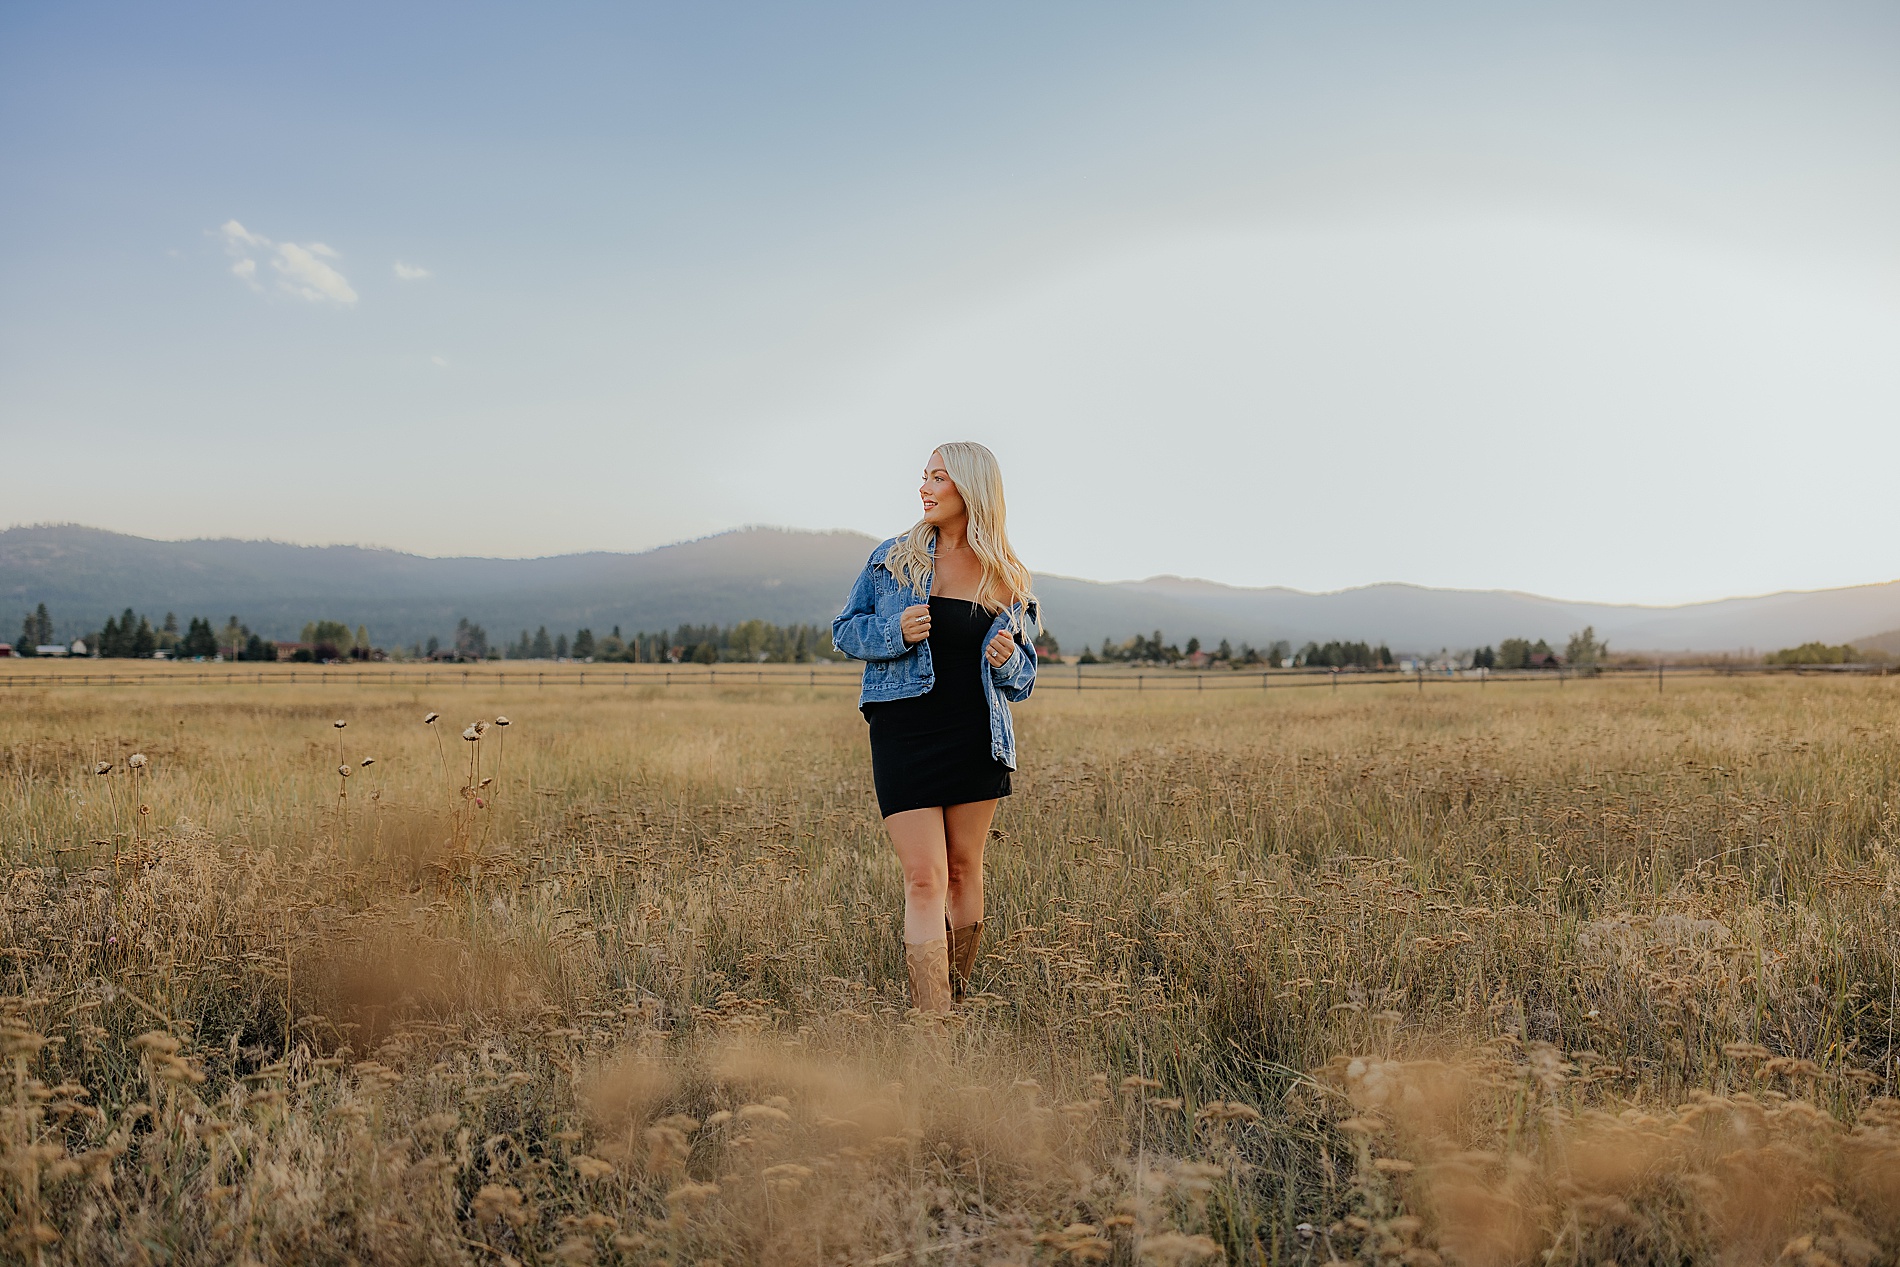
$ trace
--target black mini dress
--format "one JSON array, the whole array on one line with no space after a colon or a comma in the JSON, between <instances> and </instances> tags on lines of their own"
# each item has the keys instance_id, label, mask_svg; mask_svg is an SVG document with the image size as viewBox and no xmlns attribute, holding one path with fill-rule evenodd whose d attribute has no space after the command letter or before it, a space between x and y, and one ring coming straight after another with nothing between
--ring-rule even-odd
<instances>
[{"instance_id":1,"label":"black mini dress","mask_svg":"<svg viewBox=\"0 0 1900 1267\"><path fill-rule=\"evenodd\" d=\"M931 631L927 637L935 672L933 689L918 697L865 704L862 710L868 722L875 788L882 816L920 808L939 807L1010 796L1010 769L992 755L989 710L981 675L989 670L984 648L994 616L972 600L930 597Z\"/></svg>"}]
</instances>

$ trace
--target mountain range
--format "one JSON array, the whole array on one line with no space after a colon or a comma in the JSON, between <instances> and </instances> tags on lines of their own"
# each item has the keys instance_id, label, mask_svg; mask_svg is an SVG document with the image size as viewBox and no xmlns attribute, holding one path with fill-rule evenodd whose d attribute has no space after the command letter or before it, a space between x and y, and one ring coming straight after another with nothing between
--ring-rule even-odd
<instances>
[{"instance_id":1,"label":"mountain range","mask_svg":"<svg viewBox=\"0 0 1900 1267\"><path fill-rule=\"evenodd\" d=\"M859 533L746 528L637 553L597 552L529 559L431 558L386 549L238 540L158 541L73 525L41 525L0 530L0 638L9 637L36 603L46 603L62 640L85 633L128 606L159 621L167 611L222 620L233 613L265 637L292 638L312 619L367 625L378 645L397 645L448 635L462 616L484 626L496 643L546 624L551 632L669 629L683 623L730 623L754 617L779 623L828 623L875 541ZM1396 653L1494 644L1507 637L1545 638L1555 644L1587 625L1620 650L1764 651L1810 641L1900 644L1900 581L1663 607L1573 602L1510 591L1451 590L1389 583L1316 594L1279 587L1246 588L1171 576L1112 583L1038 574L1044 623L1069 651L1159 629L1171 640L1302 643L1338 639L1388 643Z\"/></svg>"}]
</instances>

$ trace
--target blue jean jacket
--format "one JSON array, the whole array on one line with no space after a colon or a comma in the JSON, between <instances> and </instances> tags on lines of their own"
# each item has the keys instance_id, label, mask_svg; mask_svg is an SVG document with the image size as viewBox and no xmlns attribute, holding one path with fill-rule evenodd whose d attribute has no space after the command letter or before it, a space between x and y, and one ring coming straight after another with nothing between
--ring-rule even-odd
<instances>
[{"instance_id":1,"label":"blue jean jacket","mask_svg":"<svg viewBox=\"0 0 1900 1267\"><path fill-rule=\"evenodd\" d=\"M832 627L833 646L847 655L865 662L859 705L917 697L933 689L935 676L928 640L907 647L901 633L901 614L907 607L927 603L933 573L925 576L921 592L899 582L882 563L897 539L883 541L870 555ZM1014 636L1016 648L1002 666L990 666L984 657L982 679L989 712L992 756L1012 770L1016 768L1015 742L1008 702L1027 698L1033 689L1036 670L1035 648L1022 631L1035 615L1033 603L1026 612L1020 603L995 617L983 645L1012 624L1020 630Z\"/></svg>"}]
</instances>

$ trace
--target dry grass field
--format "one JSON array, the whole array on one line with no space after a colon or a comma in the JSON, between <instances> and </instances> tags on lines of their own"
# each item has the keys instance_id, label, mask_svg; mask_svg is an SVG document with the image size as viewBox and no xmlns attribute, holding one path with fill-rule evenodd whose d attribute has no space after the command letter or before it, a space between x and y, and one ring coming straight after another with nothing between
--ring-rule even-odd
<instances>
[{"instance_id":1,"label":"dry grass field","mask_svg":"<svg viewBox=\"0 0 1900 1267\"><path fill-rule=\"evenodd\" d=\"M863 727L844 692L790 686L493 692L479 685L46 686L18 665L0 699L0 989L6 1261L74 1263L1464 1263L1874 1264L1899 1262L1900 680L1589 683L1180 695L1043 692L1017 709L1025 766L999 817L988 870L990 932L969 1002L945 1025L904 1013L899 876L876 821Z\"/></svg>"}]
</instances>

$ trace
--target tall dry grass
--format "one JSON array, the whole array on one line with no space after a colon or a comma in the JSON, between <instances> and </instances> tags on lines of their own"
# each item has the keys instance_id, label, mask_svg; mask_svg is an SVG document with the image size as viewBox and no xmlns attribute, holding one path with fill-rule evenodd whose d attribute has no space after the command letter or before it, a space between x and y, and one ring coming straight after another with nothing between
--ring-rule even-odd
<instances>
[{"instance_id":1,"label":"tall dry grass","mask_svg":"<svg viewBox=\"0 0 1900 1267\"><path fill-rule=\"evenodd\" d=\"M942 1027L904 1013L899 873L876 823L861 725L846 699L789 688L516 694L398 687L16 688L0 721L0 834L9 875L0 920L6 1255L44 1262L1405 1262L1893 1262L1900 1251L1895 918L1900 909L1891 682L1704 682L1664 696L1610 683L1354 696L1042 694L1017 710L1026 760L991 847L989 937L969 1005ZM460 730L501 710L514 724L469 743Z\"/></svg>"}]
</instances>

